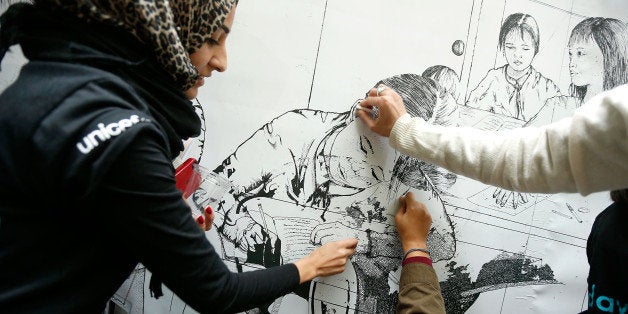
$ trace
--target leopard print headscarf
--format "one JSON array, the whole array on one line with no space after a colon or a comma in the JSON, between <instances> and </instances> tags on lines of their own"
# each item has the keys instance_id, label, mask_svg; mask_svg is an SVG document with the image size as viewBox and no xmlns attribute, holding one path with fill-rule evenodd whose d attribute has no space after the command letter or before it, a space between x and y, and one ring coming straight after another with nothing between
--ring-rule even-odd
<instances>
[{"instance_id":1,"label":"leopard print headscarf","mask_svg":"<svg viewBox=\"0 0 628 314\"><path fill-rule=\"evenodd\" d=\"M185 91L195 85L199 76L198 72L191 62L189 55L201 47L203 43L208 41L213 33L219 29L232 8L236 5L238 0L94 0L90 1L80 0L38 0L39 3L52 5L74 14L80 18L91 21L98 21L122 27L131 33L142 42L152 47L157 58L165 70L172 74L174 81Z\"/></svg>"}]
</instances>

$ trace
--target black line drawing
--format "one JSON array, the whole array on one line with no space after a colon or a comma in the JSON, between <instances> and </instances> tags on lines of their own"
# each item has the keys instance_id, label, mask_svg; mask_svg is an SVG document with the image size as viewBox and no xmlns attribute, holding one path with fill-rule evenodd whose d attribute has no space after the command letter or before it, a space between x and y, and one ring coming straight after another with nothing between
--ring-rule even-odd
<instances>
[{"instance_id":1,"label":"black line drawing","mask_svg":"<svg viewBox=\"0 0 628 314\"><path fill-rule=\"evenodd\" d=\"M553 81L545 77L532 67L532 62L539 50L539 29L536 21L530 14L516 13L508 16L503 23L500 30L498 42L498 47L504 54L507 64L495 69L491 69L484 78L470 94L466 103L467 106L524 121L534 116L541 110L547 99L560 95L559 89ZM527 193L522 193L503 190L498 188L493 191L494 204L500 207L515 210L519 207L525 207L532 196ZM483 123L504 123L503 119L492 119L488 115ZM521 124L505 125L506 129L519 126ZM452 90L460 90L459 87Z\"/></svg>"},{"instance_id":2,"label":"black line drawing","mask_svg":"<svg viewBox=\"0 0 628 314\"><path fill-rule=\"evenodd\" d=\"M427 68L422 74L423 77L429 78L433 80L438 86L441 93L449 93L458 104L460 104L462 99L462 88L460 78L456 72L452 69L446 66L442 65L436 65ZM447 114L449 115L444 114L442 115L451 117L452 113Z\"/></svg>"},{"instance_id":3,"label":"black line drawing","mask_svg":"<svg viewBox=\"0 0 628 314\"><path fill-rule=\"evenodd\" d=\"M121 286L111 299L111 302L120 308L124 309L125 312L129 314L139 314L144 313L144 301L145 297L144 292L144 285L146 277L146 268L142 265L138 265L133 271L129 278Z\"/></svg>"},{"instance_id":4,"label":"black line drawing","mask_svg":"<svg viewBox=\"0 0 628 314\"><path fill-rule=\"evenodd\" d=\"M493 187L488 187L468 198L470 202L479 206L493 210L497 210L512 215L516 215L529 208L537 204L541 201L549 197L549 195L541 194L519 193Z\"/></svg>"},{"instance_id":5,"label":"black line drawing","mask_svg":"<svg viewBox=\"0 0 628 314\"><path fill-rule=\"evenodd\" d=\"M565 203L567 211L567 212L560 210L553 209L552 212L567 219L573 219L577 221L579 223L583 223L583 221L580 217L580 216L576 211L569 203Z\"/></svg>"},{"instance_id":6,"label":"black line drawing","mask_svg":"<svg viewBox=\"0 0 628 314\"><path fill-rule=\"evenodd\" d=\"M558 284L550 267L546 264L542 264L541 260L514 253L503 252L492 260L483 265L475 281L471 280L466 266L457 266L456 261L447 262L448 275L446 280L441 282L441 289L445 303L447 313L464 313L473 303L478 298L480 293L509 287L533 285Z\"/></svg>"},{"instance_id":7,"label":"black line drawing","mask_svg":"<svg viewBox=\"0 0 628 314\"><path fill-rule=\"evenodd\" d=\"M352 261L349 276L315 281L300 296L307 298L313 312L320 313L336 310L375 313L394 311L397 296L395 285L401 253L391 223L391 208L386 204L394 204L394 197L411 188L422 192L429 208L441 210L438 215L434 215L435 225L428 240L433 248L433 261L447 261L448 272L441 282L449 313L464 313L482 292L522 285L557 284L551 268L540 259L513 252L509 258L503 258L503 253L481 266L482 277L472 281L466 265L457 266L454 255L457 242L452 222L446 208L456 196L447 192L458 177L441 169L406 156L385 156L377 155L387 151L377 137L363 137L364 129L342 135L354 121L355 107L348 112L338 113L304 109L291 111L266 124L240 145L216 170L228 176L231 180L244 171L244 184L235 184L230 193L233 201L222 200L215 223L222 236L221 249L225 261L233 263L239 271L282 264L303 256L315 245L330 239L351 236L360 237L362 246ZM406 103L418 103L410 112L444 125L452 123L449 118L456 117L456 104L451 93L432 80L413 74L405 74L381 81L400 92ZM314 123L318 132L313 140L303 142L304 134L281 133L285 127L294 123L295 118L302 127L306 123ZM278 301L260 307L259 312L275 312L282 303ZM166 297L174 308L187 308L171 293ZM533 275L516 277L522 267L527 264ZM282 160L268 153L282 148L286 158ZM134 276L132 283L142 283L135 290L144 291L144 284ZM278 167L265 168L268 160L273 160ZM142 268L141 277L149 277ZM257 173L258 177L247 178L252 173ZM344 198L348 200L337 205L337 201ZM289 144L306 149L300 151ZM280 123L286 118L291 123Z\"/></svg>"},{"instance_id":8,"label":"black line drawing","mask_svg":"<svg viewBox=\"0 0 628 314\"><path fill-rule=\"evenodd\" d=\"M614 18L590 17L579 22L572 31L569 40L569 68L571 79L571 83L569 87L569 95L550 98L539 113L528 122L529 125L541 125L559 120L559 119L573 115L575 109L601 91L611 89L617 86L628 83L628 41L628 26L623 22Z\"/></svg>"},{"instance_id":9,"label":"black line drawing","mask_svg":"<svg viewBox=\"0 0 628 314\"><path fill-rule=\"evenodd\" d=\"M225 175L232 181L234 188L218 209L216 224L225 242L232 242L234 253L224 251L225 258L239 263L258 264L265 267L291 261L320 243L347 236L355 236L361 239L357 255L352 259L357 278L358 295L354 309L369 312L393 311L396 303L396 295L382 296L381 289L390 290L382 279L399 266L401 251L392 224L392 214L388 207L395 202L397 196L411 188L426 192L435 204L434 226L428 238L433 251L432 258L437 261L451 258L455 250L455 239L452 226L441 199L445 189L455 182L456 176L436 167L406 156L385 156L381 139L374 134L359 130L359 123L355 123L355 107L349 111L338 113L304 109L290 111L264 125L236 149L215 171ZM446 115L435 117L435 113L449 113L444 102L434 108L438 95L437 86L432 80L411 74L404 74L380 81L397 90L409 105L411 114L433 120L447 119ZM298 134L285 131L295 125L300 125ZM282 233L282 229L296 230L288 234ZM334 305L326 304L327 310Z\"/></svg>"},{"instance_id":10,"label":"black line drawing","mask_svg":"<svg viewBox=\"0 0 628 314\"><path fill-rule=\"evenodd\" d=\"M486 76L470 94L466 103L469 106L525 121L536 115L548 99L560 95L560 90L552 80L545 77L532 67L532 62L539 50L539 30L536 20L530 15L522 13L515 13L506 18L500 30L498 47L503 51L507 64L498 68L489 70Z\"/></svg>"},{"instance_id":11,"label":"black line drawing","mask_svg":"<svg viewBox=\"0 0 628 314\"><path fill-rule=\"evenodd\" d=\"M392 224L392 214L396 196L410 189L419 191L433 213L434 224L428 239L433 261L452 260L456 246L455 230L446 211L444 198L456 197L446 192L456 181L457 176L437 167L404 155L386 156L380 139L358 127L353 107L349 112L337 113L303 109L290 111L267 123L240 145L215 171L225 175L231 180L234 187L220 205L215 223L222 237L224 259L242 265L267 267L292 261L304 255L314 246L329 240L352 236L360 239L357 253L352 260L352 272L348 278L322 279L311 284L310 306L321 312L335 310L375 313L394 312L397 296L395 288L389 285L391 274L398 271L401 253ZM457 105L452 94L431 79L413 74L403 74L379 81L394 89L402 96L411 114L439 124L447 125L449 120L455 119ZM495 276L491 286L504 287L512 285L529 284ZM473 284L473 296L491 289L480 281ZM293 125L300 125L298 135L286 131ZM556 282L552 276L544 276L542 283ZM355 283L348 288L342 288L343 282ZM330 295L347 295L341 301ZM460 294L454 296L450 293L449 298L468 298ZM457 280L448 277L444 284Z\"/></svg>"}]
</instances>

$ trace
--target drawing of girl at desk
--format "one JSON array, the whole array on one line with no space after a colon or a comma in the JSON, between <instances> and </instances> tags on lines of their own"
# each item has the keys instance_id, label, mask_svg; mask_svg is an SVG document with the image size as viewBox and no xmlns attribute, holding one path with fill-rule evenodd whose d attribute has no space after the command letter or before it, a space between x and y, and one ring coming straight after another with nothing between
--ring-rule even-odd
<instances>
[{"instance_id":1,"label":"drawing of girl at desk","mask_svg":"<svg viewBox=\"0 0 628 314\"><path fill-rule=\"evenodd\" d=\"M517 13L508 16L502 25L499 36L499 48L503 51L507 64L498 68L489 70L486 76L470 94L466 105L523 121L527 121L538 113L548 99L560 95L559 89L553 81L545 77L535 69L531 64L539 50L539 30L535 19L527 14Z\"/></svg>"}]
</instances>

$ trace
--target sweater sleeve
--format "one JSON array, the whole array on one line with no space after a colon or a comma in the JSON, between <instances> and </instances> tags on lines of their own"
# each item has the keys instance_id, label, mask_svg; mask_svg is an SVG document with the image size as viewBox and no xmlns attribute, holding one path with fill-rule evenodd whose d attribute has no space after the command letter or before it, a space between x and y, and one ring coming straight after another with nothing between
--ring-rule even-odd
<instances>
[{"instance_id":1,"label":"sweater sleeve","mask_svg":"<svg viewBox=\"0 0 628 314\"><path fill-rule=\"evenodd\" d=\"M399 291L399 301L397 307L397 313L403 314L408 313L445 313L444 301L442 297L437 276L432 266L421 263L410 263L402 267Z\"/></svg>"},{"instance_id":2,"label":"sweater sleeve","mask_svg":"<svg viewBox=\"0 0 628 314\"><path fill-rule=\"evenodd\" d=\"M199 312L235 312L252 308L259 304L270 301L287 293L299 285L299 271L293 263L268 269L243 273L231 273L190 215L190 209L175 186L173 170L163 145L159 144L158 135L145 131L135 139L116 160L95 191L91 202L97 215L120 246L120 251L136 256L149 270L160 277L166 285L184 301Z\"/></svg>"},{"instance_id":3,"label":"sweater sleeve","mask_svg":"<svg viewBox=\"0 0 628 314\"><path fill-rule=\"evenodd\" d=\"M419 118L412 118L407 114L398 119L391 132L390 145L401 152L441 166L453 172L493 185L516 191L545 193L576 192L586 195L594 192L628 188L628 84L598 95L576 111L575 116L541 127L528 127L501 133L488 132L470 128L458 128L429 125Z\"/></svg>"}]
</instances>

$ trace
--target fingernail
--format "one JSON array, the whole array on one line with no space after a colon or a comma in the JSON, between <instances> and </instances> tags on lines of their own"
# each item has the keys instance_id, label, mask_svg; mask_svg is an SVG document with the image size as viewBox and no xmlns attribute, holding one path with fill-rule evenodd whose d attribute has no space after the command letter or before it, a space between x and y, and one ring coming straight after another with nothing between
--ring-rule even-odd
<instances>
[{"instance_id":1,"label":"fingernail","mask_svg":"<svg viewBox=\"0 0 628 314\"><path fill-rule=\"evenodd\" d=\"M211 206L208 205L205 209L206 214L211 215L213 212L213 208L212 210Z\"/></svg>"},{"instance_id":2,"label":"fingernail","mask_svg":"<svg viewBox=\"0 0 628 314\"><path fill-rule=\"evenodd\" d=\"M197 219L197 221L199 224L203 224L204 222L204 218L203 216L199 216Z\"/></svg>"}]
</instances>

